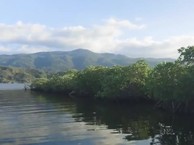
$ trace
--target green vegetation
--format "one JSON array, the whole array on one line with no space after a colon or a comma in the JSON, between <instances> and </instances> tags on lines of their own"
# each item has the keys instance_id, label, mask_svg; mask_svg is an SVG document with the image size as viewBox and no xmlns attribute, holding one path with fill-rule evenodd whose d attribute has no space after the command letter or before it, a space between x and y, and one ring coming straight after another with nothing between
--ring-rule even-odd
<instances>
[{"instance_id":1,"label":"green vegetation","mask_svg":"<svg viewBox=\"0 0 194 145\"><path fill-rule=\"evenodd\" d=\"M47 72L55 72L66 71L72 69L82 70L89 66L93 65L94 66L106 66L110 67L115 65L124 66L135 63L140 58L129 58L125 56L121 55L117 55L109 53L95 53L88 50L80 49L78 49L73 51L55 52L43 52L31 54L27 54L7 55L0 55L0 66L10 67L18 67L28 69L32 69L43 70ZM151 65L152 66L154 66L159 63L166 61L175 61L172 59L161 59L147 58L149 59L145 59L147 63Z\"/></svg>"},{"instance_id":2,"label":"green vegetation","mask_svg":"<svg viewBox=\"0 0 194 145\"><path fill-rule=\"evenodd\" d=\"M149 75L148 79L147 84L148 91L151 98L157 101L157 106L172 110L174 112L193 112L192 109L194 106L192 105L194 100L194 92L193 88L194 84L194 67L192 63L194 55L194 46L185 48L182 48L178 50L180 54L180 55L177 61L173 63L172 62L159 64L153 69Z\"/></svg>"},{"instance_id":3,"label":"green vegetation","mask_svg":"<svg viewBox=\"0 0 194 145\"><path fill-rule=\"evenodd\" d=\"M29 83L35 79L38 78L46 77L46 74L44 72L35 70L33 69L24 69L9 67L4 67L0 66L0 83L14 83L12 82L24 83L28 82Z\"/></svg>"},{"instance_id":4,"label":"green vegetation","mask_svg":"<svg viewBox=\"0 0 194 145\"><path fill-rule=\"evenodd\" d=\"M74 71L74 70L56 74L49 79L39 79L33 82L31 87L35 90L43 91L48 92L58 92L77 96L109 99L118 100L126 99L131 100L140 100L147 99L156 101L156 106L163 108L172 110L172 112L184 112L192 111L194 99L194 88L193 90L194 82L194 47L188 47L179 49L180 56L176 62L172 62L162 63L153 68L149 66L145 61L141 60L131 65L127 66L116 66L110 67L96 66L92 66L80 71Z\"/></svg>"},{"instance_id":5,"label":"green vegetation","mask_svg":"<svg viewBox=\"0 0 194 145\"><path fill-rule=\"evenodd\" d=\"M59 74L54 75L49 79L39 79L35 81L31 84L32 89L36 90L54 92L59 92L67 94L71 94L74 93L79 96L88 96L98 98L121 98L138 99L142 97L145 97L144 93L146 89L145 86L146 82L150 69L150 67L142 60L141 60L130 66L118 66L110 67L96 66L92 66L80 71L68 71L63 74Z\"/></svg>"}]
</instances>

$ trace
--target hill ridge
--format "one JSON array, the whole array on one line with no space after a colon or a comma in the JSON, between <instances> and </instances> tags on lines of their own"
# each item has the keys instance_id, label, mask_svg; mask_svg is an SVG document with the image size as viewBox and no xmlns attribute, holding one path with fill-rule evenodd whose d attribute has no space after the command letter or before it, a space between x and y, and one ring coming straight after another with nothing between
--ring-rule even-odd
<instances>
[{"instance_id":1,"label":"hill ridge","mask_svg":"<svg viewBox=\"0 0 194 145\"><path fill-rule=\"evenodd\" d=\"M96 53L91 51L87 49L80 48L70 51L56 51L44 52L40 52L29 54L22 54L4 55L0 55L0 66L25 68L36 69L47 71L56 72L63 71L71 69L79 69L77 70L83 69L91 65L97 65L108 66L119 65L124 66L129 65L136 62L137 60L144 59L152 66L156 66L155 65L164 61L168 62L169 61L174 61L173 59L167 58L130 58L124 55L119 54L107 53Z\"/></svg>"}]
</instances>

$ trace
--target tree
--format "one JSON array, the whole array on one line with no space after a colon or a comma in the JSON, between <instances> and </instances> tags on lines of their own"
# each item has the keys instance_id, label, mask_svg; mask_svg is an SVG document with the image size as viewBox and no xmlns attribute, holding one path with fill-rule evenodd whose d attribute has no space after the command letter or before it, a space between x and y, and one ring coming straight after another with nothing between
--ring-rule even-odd
<instances>
[{"instance_id":1,"label":"tree","mask_svg":"<svg viewBox=\"0 0 194 145\"><path fill-rule=\"evenodd\" d=\"M112 67L107 69L104 73L101 79L102 80L101 83L101 88L97 93L97 97L106 98L115 98L113 99L120 97L121 97L121 93L125 79L126 79L125 71L127 67L115 66Z\"/></svg>"},{"instance_id":2,"label":"tree","mask_svg":"<svg viewBox=\"0 0 194 145\"><path fill-rule=\"evenodd\" d=\"M83 96L83 95L87 96L94 97L97 95L98 91L100 91L102 87L102 81L105 73L107 69L106 67L98 66L91 66L83 70L78 72L76 78L76 90L75 90L78 94Z\"/></svg>"},{"instance_id":3,"label":"tree","mask_svg":"<svg viewBox=\"0 0 194 145\"><path fill-rule=\"evenodd\" d=\"M40 79L35 79L32 83L30 87L32 90L44 91L45 89L45 87L48 82L49 81L45 78L38 78Z\"/></svg>"},{"instance_id":4,"label":"tree","mask_svg":"<svg viewBox=\"0 0 194 145\"><path fill-rule=\"evenodd\" d=\"M125 72L126 75L124 88L127 96L128 97L135 99L140 99L145 98L146 94L146 81L148 78L149 73L151 69L147 63L143 60L140 60L138 61L132 65L131 66L129 70Z\"/></svg>"},{"instance_id":5,"label":"tree","mask_svg":"<svg viewBox=\"0 0 194 145\"><path fill-rule=\"evenodd\" d=\"M178 61L182 63L183 64L189 65L193 65L194 63L194 46L188 46L187 48L183 47L182 46L179 50L178 48L178 52L180 53L179 59L178 57Z\"/></svg>"},{"instance_id":6,"label":"tree","mask_svg":"<svg viewBox=\"0 0 194 145\"><path fill-rule=\"evenodd\" d=\"M148 76L150 69L150 68L146 62L142 60L138 61L135 64L128 66L123 67L119 66L115 66L107 70L104 76L102 84L102 88L101 91L98 92L98 96L105 97L113 98L126 99L141 99L145 97L145 86L146 80Z\"/></svg>"},{"instance_id":7,"label":"tree","mask_svg":"<svg viewBox=\"0 0 194 145\"><path fill-rule=\"evenodd\" d=\"M151 96L156 100L162 103L159 105L164 106L171 106L171 108L173 112L179 109L182 97L182 92L181 94L182 88L181 89L182 83L182 79L185 73L185 70L183 66L178 63L175 63L169 62L167 63L163 63L156 66L151 73L150 72L149 79L147 85L150 95Z\"/></svg>"}]
</instances>

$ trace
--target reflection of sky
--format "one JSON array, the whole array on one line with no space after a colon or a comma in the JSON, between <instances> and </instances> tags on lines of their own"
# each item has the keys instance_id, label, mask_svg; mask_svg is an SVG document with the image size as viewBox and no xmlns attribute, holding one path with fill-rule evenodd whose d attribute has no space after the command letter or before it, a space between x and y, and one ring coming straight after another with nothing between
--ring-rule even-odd
<instances>
[{"instance_id":1,"label":"reflection of sky","mask_svg":"<svg viewBox=\"0 0 194 145\"><path fill-rule=\"evenodd\" d=\"M75 119L71 117L74 115L70 112L74 112L75 106L67 104L66 106L49 102L45 100L41 99L36 96L33 96L29 93L22 91L18 91L16 96L12 93L6 95L6 93L1 93L0 108L0 144L12 145L21 144L43 144L48 145L52 144L81 145L116 145L135 144L142 145L141 141L135 142L130 142L124 139L127 134L120 134L112 133L116 130L111 129L107 129L107 126L103 125L90 125L83 122L75 122Z\"/></svg>"}]
</instances>

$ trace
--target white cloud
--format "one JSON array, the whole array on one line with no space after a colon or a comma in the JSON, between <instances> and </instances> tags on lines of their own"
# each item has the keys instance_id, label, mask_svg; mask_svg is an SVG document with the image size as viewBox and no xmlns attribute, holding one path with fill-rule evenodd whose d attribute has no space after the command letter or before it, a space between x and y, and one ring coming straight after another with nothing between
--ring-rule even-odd
<instances>
[{"instance_id":1,"label":"white cloud","mask_svg":"<svg viewBox=\"0 0 194 145\"><path fill-rule=\"evenodd\" d=\"M124 27L122 28L126 28L130 30L139 29L141 29L145 27L145 25L139 25L129 22L131 21L125 20L119 20L112 18L108 19L106 22L108 27L112 26L114 28L119 28L117 29Z\"/></svg>"},{"instance_id":2,"label":"white cloud","mask_svg":"<svg viewBox=\"0 0 194 145\"><path fill-rule=\"evenodd\" d=\"M22 21L18 21L16 24L10 25L0 23L0 53L9 53L7 54L16 53L30 53L44 51L56 51L70 50L78 48L84 48L89 49L95 52L107 52L118 53L126 55L132 57L172 57L176 58L178 56L177 49L183 46L193 45L194 41L194 36L176 36L170 37L165 40L157 41L151 36L146 36L141 39L132 35L132 31L140 31L146 28L146 24L139 24L133 23L127 20L122 20L111 18L110 19L103 21L103 23L99 25L96 24L89 27L77 26L73 26L61 28L53 28L45 26L46 25L23 23Z\"/></svg>"},{"instance_id":3,"label":"white cloud","mask_svg":"<svg viewBox=\"0 0 194 145\"><path fill-rule=\"evenodd\" d=\"M135 57L154 57L158 58L158 57L162 58L164 57L173 58L177 58L179 54L178 53L177 49L178 49L181 47L185 47L189 46L194 45L194 36L174 36L162 41L157 41L155 40L151 37L145 37L144 39L128 38L130 39L121 40L117 45L119 49L116 50L116 53L128 54L128 56Z\"/></svg>"},{"instance_id":4,"label":"white cloud","mask_svg":"<svg viewBox=\"0 0 194 145\"><path fill-rule=\"evenodd\" d=\"M10 48L2 46L0 46L0 52L3 53L8 53L12 50Z\"/></svg>"}]
</instances>

